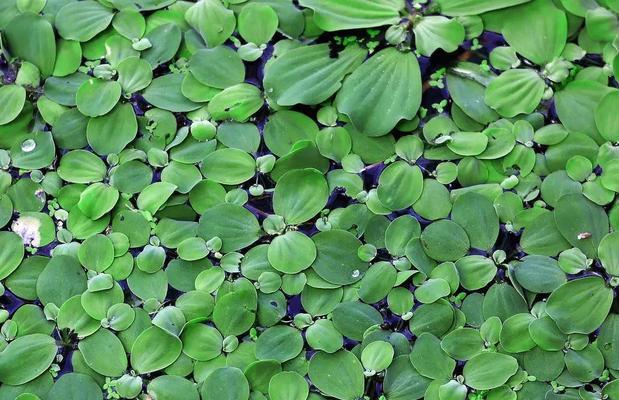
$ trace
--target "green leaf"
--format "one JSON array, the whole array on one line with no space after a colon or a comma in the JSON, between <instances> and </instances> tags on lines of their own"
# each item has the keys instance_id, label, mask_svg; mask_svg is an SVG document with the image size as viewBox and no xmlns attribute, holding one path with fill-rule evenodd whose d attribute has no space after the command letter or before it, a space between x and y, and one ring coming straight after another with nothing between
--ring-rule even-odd
<instances>
[{"instance_id":1,"label":"green leaf","mask_svg":"<svg viewBox=\"0 0 619 400\"><path fill-rule=\"evenodd\" d=\"M262 94L259 88L251 84L245 83L241 83L236 85L229 87L218 93L212 98L208 105L208 111L214 120L218 121L223 120L233 120L239 122L245 122L253 115L262 108L264 101Z\"/></svg>"},{"instance_id":2,"label":"green leaf","mask_svg":"<svg viewBox=\"0 0 619 400\"><path fill-rule=\"evenodd\" d=\"M283 371L272 377L269 383L269 398L273 400L306 400L309 394L309 386L305 378L298 373L293 371Z\"/></svg>"},{"instance_id":3,"label":"green leaf","mask_svg":"<svg viewBox=\"0 0 619 400\"><path fill-rule=\"evenodd\" d=\"M278 271L289 274L296 274L308 268L314 261L316 257L316 247L313 241L309 237L302 233L294 231L289 231L284 234L275 237L269 245L267 254L269 263Z\"/></svg>"},{"instance_id":4,"label":"green leaf","mask_svg":"<svg viewBox=\"0 0 619 400\"><path fill-rule=\"evenodd\" d=\"M535 317L528 313L518 313L508 318L503 322L503 326L500 335L500 343L507 352L514 353L518 353L525 352L537 346L530 336L528 327Z\"/></svg>"},{"instance_id":5,"label":"green leaf","mask_svg":"<svg viewBox=\"0 0 619 400\"><path fill-rule=\"evenodd\" d=\"M236 19L232 10L228 10L219 0L200 0L185 11L185 18L188 24L198 31L207 46L211 48L221 45L231 36L234 31L236 24Z\"/></svg>"},{"instance_id":6,"label":"green leaf","mask_svg":"<svg viewBox=\"0 0 619 400\"><path fill-rule=\"evenodd\" d=\"M465 39L465 31L463 26L455 19L451 19L441 16L424 16L413 28L417 50L423 55L429 57L439 48L447 52L454 52Z\"/></svg>"},{"instance_id":7,"label":"green leaf","mask_svg":"<svg viewBox=\"0 0 619 400\"><path fill-rule=\"evenodd\" d=\"M603 237L598 246L598 255L601 263L608 274L615 276L619 276L619 232L612 232Z\"/></svg>"},{"instance_id":8,"label":"green leaf","mask_svg":"<svg viewBox=\"0 0 619 400\"><path fill-rule=\"evenodd\" d=\"M357 301L347 301L337 305L333 311L332 316L332 320L335 327L341 334L351 339L361 341L364 335L369 328L375 325L380 325L383 321L383 317L378 311L371 306Z\"/></svg>"},{"instance_id":9,"label":"green leaf","mask_svg":"<svg viewBox=\"0 0 619 400\"><path fill-rule=\"evenodd\" d=\"M522 262L516 265L514 269L514 275L519 284L524 288L535 293L550 293L567 281L565 274L559 266L558 262L554 259L546 256L532 255L528 255L522 259Z\"/></svg>"},{"instance_id":10,"label":"green leaf","mask_svg":"<svg viewBox=\"0 0 619 400\"><path fill-rule=\"evenodd\" d=\"M101 388L94 378L87 374L71 372L60 376L46 396L46 399L53 400L99 400L103 399Z\"/></svg>"},{"instance_id":11,"label":"green leaf","mask_svg":"<svg viewBox=\"0 0 619 400\"><path fill-rule=\"evenodd\" d=\"M76 94L76 102L78 110L83 114L87 116L94 117L100 116L106 114L112 110L120 98L122 89L119 83L115 81L110 81L92 78L82 84L79 88Z\"/></svg>"},{"instance_id":12,"label":"green leaf","mask_svg":"<svg viewBox=\"0 0 619 400\"><path fill-rule=\"evenodd\" d=\"M392 24L400 21L399 12L404 6L403 2L398 0L300 0L300 5L314 10L314 22L322 29L326 31L335 31L348 29L367 28Z\"/></svg>"},{"instance_id":13,"label":"green leaf","mask_svg":"<svg viewBox=\"0 0 619 400\"><path fill-rule=\"evenodd\" d=\"M612 11L604 7L597 7L592 9L587 10L585 17L586 30L591 39L602 42L610 42L616 37L617 31L619 28L619 21L616 14L617 9Z\"/></svg>"},{"instance_id":14,"label":"green leaf","mask_svg":"<svg viewBox=\"0 0 619 400\"><path fill-rule=\"evenodd\" d=\"M66 5L59 10L55 18L55 25L58 32L64 39L85 42L91 39L104 30L110 25L114 15L112 9L108 8L93 0L85 0L66 3Z\"/></svg>"},{"instance_id":15,"label":"green leaf","mask_svg":"<svg viewBox=\"0 0 619 400\"><path fill-rule=\"evenodd\" d=\"M212 320L219 331L225 336L232 335L239 335L248 331L252 326L256 319L257 297L255 289L251 285L246 288L242 288L228 293L218 299L213 310ZM247 281L240 281L247 283Z\"/></svg>"},{"instance_id":16,"label":"green leaf","mask_svg":"<svg viewBox=\"0 0 619 400\"><path fill-rule=\"evenodd\" d=\"M253 214L246 209L238 205L234 204L224 203L210 208L202 214L198 228L198 235L207 241L215 237L219 237L223 242L222 251L227 252L239 250L255 242L260 236L260 226Z\"/></svg>"},{"instance_id":17,"label":"green leaf","mask_svg":"<svg viewBox=\"0 0 619 400\"><path fill-rule=\"evenodd\" d=\"M421 80L419 66L414 54L401 52L391 47L380 51L366 61L345 79L344 83L335 100L335 104L339 112L346 114L357 129L368 136L382 136L390 132L401 119L413 119L419 108L421 100Z\"/></svg>"},{"instance_id":18,"label":"green leaf","mask_svg":"<svg viewBox=\"0 0 619 400\"><path fill-rule=\"evenodd\" d=\"M189 100L182 94L181 89L182 82L184 78L183 74L171 74L163 75L153 80L143 93L144 99L156 107L173 112L186 112L194 110L200 107L200 104Z\"/></svg>"},{"instance_id":19,"label":"green leaf","mask_svg":"<svg viewBox=\"0 0 619 400\"><path fill-rule=\"evenodd\" d=\"M499 219L492 203L485 197L473 192L469 192L458 197L454 203L452 211L452 220L461 226L466 232L470 241L471 247L488 251L494 246L499 234Z\"/></svg>"},{"instance_id":20,"label":"green leaf","mask_svg":"<svg viewBox=\"0 0 619 400\"><path fill-rule=\"evenodd\" d=\"M131 104L126 103L124 104L117 104L110 112L105 115L90 119L87 128L87 137L88 143L96 153L103 155L113 153L119 153L136 137L138 129L138 125L135 113Z\"/></svg>"},{"instance_id":21,"label":"green leaf","mask_svg":"<svg viewBox=\"0 0 619 400\"><path fill-rule=\"evenodd\" d=\"M441 342L441 348L451 357L457 360L467 360L480 353L484 350L484 341L478 330L466 327L457 329L451 332L444 337Z\"/></svg>"},{"instance_id":22,"label":"green leaf","mask_svg":"<svg viewBox=\"0 0 619 400\"><path fill-rule=\"evenodd\" d=\"M13 18L10 22L4 29L4 33L11 55L34 64L39 70L43 77L48 77L54 70L54 66L56 59L56 43L53 28L49 22L44 17L28 12L26 12ZM3 102L0 100L4 104L13 104L11 103Z\"/></svg>"},{"instance_id":23,"label":"green leaf","mask_svg":"<svg viewBox=\"0 0 619 400\"><path fill-rule=\"evenodd\" d=\"M157 211L167 200L177 188L176 185L165 182L155 182L143 189L140 193L137 199L137 205L139 209L149 212L153 216Z\"/></svg>"},{"instance_id":24,"label":"green leaf","mask_svg":"<svg viewBox=\"0 0 619 400\"><path fill-rule=\"evenodd\" d=\"M256 342L256 356L258 360L275 360L282 363L291 360L300 354L303 349L303 338L300 331L292 327L284 326L275 326L267 329L259 336Z\"/></svg>"},{"instance_id":25,"label":"green leaf","mask_svg":"<svg viewBox=\"0 0 619 400\"><path fill-rule=\"evenodd\" d=\"M619 123L619 115L615 112L619 107L619 91L614 91L609 93L604 97L602 99L595 109L595 121L597 128L604 139L614 142L619 141L619 134L616 128Z\"/></svg>"},{"instance_id":26,"label":"green leaf","mask_svg":"<svg viewBox=\"0 0 619 400\"><path fill-rule=\"evenodd\" d=\"M215 370L207 376L201 388L201 396L203 400L248 400L250 391L247 379L240 369L232 367L223 367Z\"/></svg>"},{"instance_id":27,"label":"green leaf","mask_svg":"<svg viewBox=\"0 0 619 400\"><path fill-rule=\"evenodd\" d=\"M265 68L264 85L266 94L280 106L286 106L298 104L314 105L322 102L330 97L340 89L343 78L357 68L365 59L367 52L358 46L349 46L340 52L337 58L331 58L328 44L316 44L318 45L301 46L286 52L281 56L269 62Z\"/></svg>"},{"instance_id":28,"label":"green leaf","mask_svg":"<svg viewBox=\"0 0 619 400\"><path fill-rule=\"evenodd\" d=\"M221 354L222 348L223 338L220 332L216 329L214 327L198 323L190 324L184 328L181 337L183 344L183 353L195 360L200 361L206 361L214 359Z\"/></svg>"},{"instance_id":29,"label":"green leaf","mask_svg":"<svg viewBox=\"0 0 619 400\"><path fill-rule=\"evenodd\" d=\"M245 68L241 59L235 51L228 47L224 46L219 46L212 48L198 50L192 57L189 64L189 69L194 77L202 84L215 88L224 89L244 81L245 77Z\"/></svg>"},{"instance_id":30,"label":"green leaf","mask_svg":"<svg viewBox=\"0 0 619 400\"><path fill-rule=\"evenodd\" d=\"M325 207L329 196L329 189L325 178L318 170L312 169L300 169L288 172L279 179L275 188L273 196L273 208L275 213L283 217L287 224L296 225L303 223L311 219Z\"/></svg>"},{"instance_id":31,"label":"green leaf","mask_svg":"<svg viewBox=\"0 0 619 400\"><path fill-rule=\"evenodd\" d=\"M571 245L580 249L590 258L595 258L597 255L597 249L599 244L602 239L609 231L609 224L608 217L603 208L595 204L580 194L569 194L560 198L555 207L554 214L556 225L561 234Z\"/></svg>"},{"instance_id":32,"label":"green leaf","mask_svg":"<svg viewBox=\"0 0 619 400\"><path fill-rule=\"evenodd\" d=\"M425 228L421 235L421 242L424 250L428 256L438 261L455 261L465 255L468 251L470 247L470 241L464 229L456 223L450 220L441 220L432 223Z\"/></svg>"},{"instance_id":33,"label":"green leaf","mask_svg":"<svg viewBox=\"0 0 619 400\"><path fill-rule=\"evenodd\" d=\"M26 92L23 87L16 85L8 85L0 87L0 103L6 105L3 109L0 115L0 125L4 125L16 119L24 107L26 98Z\"/></svg>"},{"instance_id":34,"label":"green leaf","mask_svg":"<svg viewBox=\"0 0 619 400\"><path fill-rule=\"evenodd\" d=\"M462 287L468 290L477 290L482 288L492 281L496 274L497 269L495 264L491 259L477 255L470 255L459 259L455 263L460 279L460 283Z\"/></svg>"},{"instance_id":35,"label":"green leaf","mask_svg":"<svg viewBox=\"0 0 619 400\"><path fill-rule=\"evenodd\" d=\"M535 0L509 10L501 32L507 42L519 53L540 66L550 62L556 57L560 56L566 43L568 30L567 18L564 12L545 0Z\"/></svg>"},{"instance_id":36,"label":"green leaf","mask_svg":"<svg viewBox=\"0 0 619 400\"><path fill-rule=\"evenodd\" d=\"M486 12L510 7L530 1L531 0L438 0L438 5L439 3L441 13L448 16L466 16L470 15L474 16Z\"/></svg>"},{"instance_id":37,"label":"green leaf","mask_svg":"<svg viewBox=\"0 0 619 400\"><path fill-rule=\"evenodd\" d=\"M287 110L281 110L269 116L268 120L264 127L263 133L264 141L270 151L279 157L283 157L291 152L295 144L301 141L309 141L314 142L319 130L315 121L304 114L295 111Z\"/></svg>"},{"instance_id":38,"label":"green leaf","mask_svg":"<svg viewBox=\"0 0 619 400\"><path fill-rule=\"evenodd\" d=\"M3 231L4 232L0 232L0 241L3 245L0 249L0 279L3 279L10 275L20 264L24 256L24 244L21 237L15 233Z\"/></svg>"},{"instance_id":39,"label":"green leaf","mask_svg":"<svg viewBox=\"0 0 619 400\"><path fill-rule=\"evenodd\" d=\"M146 61L138 57L127 57L116 66L118 77L118 82L120 83L125 94L131 94L137 91L148 87L152 80L152 75L151 65Z\"/></svg>"},{"instance_id":40,"label":"green leaf","mask_svg":"<svg viewBox=\"0 0 619 400\"><path fill-rule=\"evenodd\" d=\"M46 371L50 366L55 358L58 349L54 339L47 335L37 333L20 337L9 343L0 354L0 382L7 385L20 385L31 381Z\"/></svg>"},{"instance_id":41,"label":"green leaf","mask_svg":"<svg viewBox=\"0 0 619 400\"><path fill-rule=\"evenodd\" d=\"M485 102L502 116L507 117L513 117L519 114L530 114L536 109L542 98L546 86L544 82L534 69L515 69L503 72L500 76L491 81L487 88L485 98Z\"/></svg>"},{"instance_id":42,"label":"green leaf","mask_svg":"<svg viewBox=\"0 0 619 400\"><path fill-rule=\"evenodd\" d=\"M518 364L515 358L501 353L486 352L478 354L466 363L463 370L463 375L467 386L477 390L486 390L496 388L506 383L509 378L517 372L518 368Z\"/></svg>"},{"instance_id":43,"label":"green leaf","mask_svg":"<svg viewBox=\"0 0 619 400\"><path fill-rule=\"evenodd\" d=\"M247 41L259 45L266 44L273 37L277 30L279 21L277 13L267 4L253 3L249 3L242 8L238 18L238 29L240 36Z\"/></svg>"},{"instance_id":44,"label":"green leaf","mask_svg":"<svg viewBox=\"0 0 619 400\"><path fill-rule=\"evenodd\" d=\"M411 362L417 371L422 375L432 379L448 379L452 377L456 362L447 355L441 347L441 341L430 333L424 333L415 339L416 340L410 355Z\"/></svg>"},{"instance_id":45,"label":"green leaf","mask_svg":"<svg viewBox=\"0 0 619 400\"><path fill-rule=\"evenodd\" d=\"M146 390L148 394L157 399L166 400L171 400L178 396L180 392L188 400L200 400L200 397L197 386L194 382L179 376L171 375L163 375L154 379L149 382Z\"/></svg>"},{"instance_id":46,"label":"green leaf","mask_svg":"<svg viewBox=\"0 0 619 400\"><path fill-rule=\"evenodd\" d=\"M553 213L546 211L532 221L526 224L522 235L520 243L524 251L531 254L551 256L555 256L562 251L571 247L569 242L563 237L557 227Z\"/></svg>"},{"instance_id":47,"label":"green leaf","mask_svg":"<svg viewBox=\"0 0 619 400\"><path fill-rule=\"evenodd\" d=\"M131 349L131 366L140 374L145 374L163 369L171 364L181 355L182 343L180 339L155 326L153 326L144 330L135 340Z\"/></svg>"},{"instance_id":48,"label":"green leaf","mask_svg":"<svg viewBox=\"0 0 619 400\"><path fill-rule=\"evenodd\" d=\"M456 154L463 156L475 156L479 155L485 151L488 145L489 139L487 135L483 132L456 132L449 134L450 138L446 143L449 150L450 150Z\"/></svg>"},{"instance_id":49,"label":"green leaf","mask_svg":"<svg viewBox=\"0 0 619 400\"><path fill-rule=\"evenodd\" d=\"M546 311L564 333L578 333L589 334L598 328L607 316L613 301L613 291L605 285L604 280L596 276L591 276L570 281L564 284L551 293L547 302Z\"/></svg>"},{"instance_id":50,"label":"green leaf","mask_svg":"<svg viewBox=\"0 0 619 400\"><path fill-rule=\"evenodd\" d=\"M127 356L120 340L110 331L106 329L99 329L96 333L87 337L79 342L78 347L81 352L87 365L96 372L104 376L115 377L121 376L125 371L127 367Z\"/></svg>"},{"instance_id":51,"label":"green leaf","mask_svg":"<svg viewBox=\"0 0 619 400\"><path fill-rule=\"evenodd\" d=\"M386 207L392 210L400 210L409 207L419 199L423 190L423 175L418 166L412 166L404 161L396 161L383 170L379 178L377 190L378 199Z\"/></svg>"},{"instance_id":52,"label":"green leaf","mask_svg":"<svg viewBox=\"0 0 619 400\"><path fill-rule=\"evenodd\" d=\"M79 263L77 257L65 255L58 255L51 258L39 276L36 282L36 293L42 304L54 303L56 305L62 305L72 297L83 293L87 288L87 280L85 272Z\"/></svg>"},{"instance_id":53,"label":"green leaf","mask_svg":"<svg viewBox=\"0 0 619 400\"><path fill-rule=\"evenodd\" d=\"M484 102L485 91L489 83L495 76L493 73L482 70L480 66L476 64L465 62L467 63L460 63L455 67L448 71L446 79L447 86L453 101L462 111L465 115L471 118L475 121L485 125L498 119L498 114Z\"/></svg>"},{"instance_id":54,"label":"green leaf","mask_svg":"<svg viewBox=\"0 0 619 400\"><path fill-rule=\"evenodd\" d=\"M379 372L385 370L392 362L394 354L394 347L389 343L384 341L378 340L368 344L362 351L361 358L362 363L366 370L375 371Z\"/></svg>"},{"instance_id":55,"label":"green leaf","mask_svg":"<svg viewBox=\"0 0 619 400\"><path fill-rule=\"evenodd\" d=\"M95 220L100 218L111 210L116 204L119 198L119 194L118 190L108 185L101 183L94 183L87 188L80 194L80 198L77 204L83 214L89 218Z\"/></svg>"},{"instance_id":56,"label":"green leaf","mask_svg":"<svg viewBox=\"0 0 619 400\"><path fill-rule=\"evenodd\" d=\"M122 10L126 8L145 11L149 11L161 9L166 7L174 3L174 0L110 0L115 6L118 10Z\"/></svg>"},{"instance_id":57,"label":"green leaf","mask_svg":"<svg viewBox=\"0 0 619 400\"><path fill-rule=\"evenodd\" d=\"M332 354L321 352L316 353L310 360L308 374L313 384L323 393L328 396L341 400L353 400L363 396L364 390L364 382L363 367L357 358L351 353L345 350L341 350L336 353Z\"/></svg>"},{"instance_id":58,"label":"green leaf","mask_svg":"<svg viewBox=\"0 0 619 400\"><path fill-rule=\"evenodd\" d=\"M346 285L357 281L361 279L364 273L368 268L368 263L362 261L357 254L357 249L363 244L353 234L347 231L337 229L333 229L313 235L312 239L316 245L317 255L316 259L312 265L313 270L322 278L333 284L340 285Z\"/></svg>"},{"instance_id":59,"label":"green leaf","mask_svg":"<svg viewBox=\"0 0 619 400\"><path fill-rule=\"evenodd\" d=\"M68 182L79 183L87 183L101 181L105 176L106 170L105 165L101 159L94 154L85 150L73 150L64 155L60 160L60 164L58 168L58 175L64 180Z\"/></svg>"},{"instance_id":60,"label":"green leaf","mask_svg":"<svg viewBox=\"0 0 619 400\"><path fill-rule=\"evenodd\" d=\"M575 80L566 85L564 89L557 92L555 96L555 102L557 113L561 122L570 133L583 133L595 140L599 144L605 142L598 130L595 119L595 112L602 99L612 90L608 87L598 82L587 80Z\"/></svg>"},{"instance_id":61,"label":"green leaf","mask_svg":"<svg viewBox=\"0 0 619 400\"><path fill-rule=\"evenodd\" d=\"M419 374L417 370L411 364L408 355L397 356L386 372L384 379L383 386L386 397L390 400L403 400L422 399L428 386L433 381Z\"/></svg>"},{"instance_id":62,"label":"green leaf","mask_svg":"<svg viewBox=\"0 0 619 400\"><path fill-rule=\"evenodd\" d=\"M209 154L202 163L201 171L208 180L227 185L235 185L240 184L252 178L255 174L256 163L253 157L242 150L230 148L225 148L215 151Z\"/></svg>"}]
</instances>

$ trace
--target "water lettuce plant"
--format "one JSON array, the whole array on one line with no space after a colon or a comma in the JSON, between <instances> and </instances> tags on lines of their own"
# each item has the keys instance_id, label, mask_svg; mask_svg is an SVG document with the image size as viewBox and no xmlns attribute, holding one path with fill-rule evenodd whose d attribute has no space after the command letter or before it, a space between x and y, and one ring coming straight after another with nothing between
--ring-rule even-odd
<instances>
[{"instance_id":1,"label":"water lettuce plant","mask_svg":"<svg viewBox=\"0 0 619 400\"><path fill-rule=\"evenodd\" d=\"M618 0L1 0L0 5L0 400L420 400L619 400L619 202L619 4Z\"/></svg>"}]
</instances>

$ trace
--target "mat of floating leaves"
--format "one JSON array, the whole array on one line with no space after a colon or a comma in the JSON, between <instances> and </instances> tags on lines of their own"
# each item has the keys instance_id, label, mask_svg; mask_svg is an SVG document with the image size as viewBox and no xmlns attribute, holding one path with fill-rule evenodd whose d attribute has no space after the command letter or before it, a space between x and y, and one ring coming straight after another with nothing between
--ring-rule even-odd
<instances>
[{"instance_id":1,"label":"mat of floating leaves","mask_svg":"<svg viewBox=\"0 0 619 400\"><path fill-rule=\"evenodd\" d=\"M2 0L0 12L0 400L92 400L113 399L201 400L517 400L619 399L619 320L614 288L619 284L619 209L614 199L619 189L619 20L616 0L79 0Z\"/></svg>"}]
</instances>

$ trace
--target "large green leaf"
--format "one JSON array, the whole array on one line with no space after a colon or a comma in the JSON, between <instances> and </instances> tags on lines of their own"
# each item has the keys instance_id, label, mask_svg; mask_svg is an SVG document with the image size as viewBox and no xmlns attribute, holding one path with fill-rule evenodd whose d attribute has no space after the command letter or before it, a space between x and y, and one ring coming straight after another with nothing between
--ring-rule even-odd
<instances>
[{"instance_id":1,"label":"large green leaf","mask_svg":"<svg viewBox=\"0 0 619 400\"><path fill-rule=\"evenodd\" d=\"M488 251L494 246L499 233L499 219L494 208L492 203L485 197L474 192L469 192L458 197L454 203L452 211L452 219L462 227L466 232L470 241L471 247Z\"/></svg>"},{"instance_id":2,"label":"large green leaf","mask_svg":"<svg viewBox=\"0 0 619 400\"><path fill-rule=\"evenodd\" d=\"M595 111L602 100L612 89L605 85L595 81L585 80L576 80L568 84L564 89L557 92L555 96L555 103L557 113L561 122L568 131L575 133L583 133L591 137L599 144L605 141L598 130L595 119Z\"/></svg>"},{"instance_id":3,"label":"large green leaf","mask_svg":"<svg viewBox=\"0 0 619 400\"><path fill-rule=\"evenodd\" d=\"M462 111L467 116L471 118L475 121L485 125L499 118L498 114L484 102L486 88L495 75L490 72L484 71L476 64L464 62L449 70L446 76L446 83L453 101Z\"/></svg>"},{"instance_id":4,"label":"large green leaf","mask_svg":"<svg viewBox=\"0 0 619 400\"><path fill-rule=\"evenodd\" d=\"M131 8L136 10L145 11L149 11L154 10L161 9L170 5L174 3L177 0L110 0L118 10L122 10L127 8Z\"/></svg>"},{"instance_id":5,"label":"large green leaf","mask_svg":"<svg viewBox=\"0 0 619 400\"><path fill-rule=\"evenodd\" d=\"M200 107L200 103L195 103L186 98L181 91L181 87L184 76L183 74L167 74L152 80L151 84L145 89L143 96L148 102L157 107L174 112L185 112L194 110Z\"/></svg>"},{"instance_id":6,"label":"large green leaf","mask_svg":"<svg viewBox=\"0 0 619 400\"><path fill-rule=\"evenodd\" d=\"M316 353L309 362L309 376L313 384L322 392L328 396L341 400L354 400L363 396L364 390L364 381L363 368L360 362L351 352L344 350L340 350L339 352L332 354L321 352Z\"/></svg>"},{"instance_id":7,"label":"large green leaf","mask_svg":"<svg viewBox=\"0 0 619 400\"><path fill-rule=\"evenodd\" d=\"M0 234L0 241L2 245L0 248L0 279L3 279L10 275L20 264L24 256L24 244L20 236L13 232L2 231Z\"/></svg>"},{"instance_id":8,"label":"large green leaf","mask_svg":"<svg viewBox=\"0 0 619 400\"><path fill-rule=\"evenodd\" d=\"M590 258L595 258L597 254L597 249L599 244L602 239L609 231L609 222L608 217L603 208L597 205L589 200L581 194L569 194L560 198L555 207L554 214L556 225L561 234L572 246L577 247L581 250Z\"/></svg>"},{"instance_id":9,"label":"large green leaf","mask_svg":"<svg viewBox=\"0 0 619 400\"><path fill-rule=\"evenodd\" d=\"M596 125L601 135L607 140L615 142L619 141L619 133L616 128L619 124L619 114L615 111L619 109L619 91L612 91L603 98L595 109L595 119Z\"/></svg>"},{"instance_id":10,"label":"large green leaf","mask_svg":"<svg viewBox=\"0 0 619 400\"><path fill-rule=\"evenodd\" d=\"M478 15L485 12L509 7L527 2L531 0L437 0L442 14L450 16L459 16Z\"/></svg>"},{"instance_id":11,"label":"large green leaf","mask_svg":"<svg viewBox=\"0 0 619 400\"><path fill-rule=\"evenodd\" d=\"M613 301L613 292L611 288L607 287L603 279L597 276L591 276L570 281L557 288L549 297L547 302L546 311L550 317L554 320L561 331L565 333L577 333L588 334L599 328L608 314Z\"/></svg>"},{"instance_id":12,"label":"large green leaf","mask_svg":"<svg viewBox=\"0 0 619 400\"><path fill-rule=\"evenodd\" d=\"M110 331L106 329L99 329L96 333L86 338L79 342L78 346L87 365L96 372L105 376L114 377L121 376L127 367L127 356L120 340Z\"/></svg>"},{"instance_id":13,"label":"large green leaf","mask_svg":"<svg viewBox=\"0 0 619 400\"><path fill-rule=\"evenodd\" d=\"M352 233L339 229L334 229L316 234L312 238L316 246L317 257L311 267L321 278L335 285L346 285L360 280L369 266L367 262L362 261L357 254L357 249L363 244Z\"/></svg>"},{"instance_id":14,"label":"large green leaf","mask_svg":"<svg viewBox=\"0 0 619 400\"><path fill-rule=\"evenodd\" d=\"M223 89L242 82L245 78L245 67L237 52L226 46L218 46L208 49L202 49L196 52L192 57L190 61L189 68L193 77L203 84L214 88Z\"/></svg>"},{"instance_id":15,"label":"large green leaf","mask_svg":"<svg viewBox=\"0 0 619 400\"><path fill-rule=\"evenodd\" d=\"M451 19L441 16L428 16L423 18L414 26L415 40L417 49L423 56L431 56L434 51L440 48L447 52L454 52L465 39L465 28L455 19Z\"/></svg>"},{"instance_id":16,"label":"large green leaf","mask_svg":"<svg viewBox=\"0 0 619 400\"><path fill-rule=\"evenodd\" d=\"M467 386L479 390L483 390L492 389L500 386L507 382L510 377L515 374L518 369L518 363L514 357L505 354L489 352L485 352L475 356L466 363L463 370L463 375Z\"/></svg>"},{"instance_id":17,"label":"large green leaf","mask_svg":"<svg viewBox=\"0 0 619 400\"><path fill-rule=\"evenodd\" d=\"M367 52L358 46L350 46L340 52L337 58L331 57L329 47L326 43L308 46L302 46L288 51L267 65L265 72L264 83L265 91L270 98L276 101L278 105L285 106L300 104L314 105L322 102L330 97L340 89L342 79L357 68L364 60Z\"/></svg>"},{"instance_id":18,"label":"large green leaf","mask_svg":"<svg viewBox=\"0 0 619 400\"><path fill-rule=\"evenodd\" d=\"M217 368L207 376L201 389L201 396L203 400L249 400L250 390L248 382L242 371L237 368L231 367Z\"/></svg>"},{"instance_id":19,"label":"large green leaf","mask_svg":"<svg viewBox=\"0 0 619 400\"><path fill-rule=\"evenodd\" d=\"M144 374L160 370L171 364L181 355L182 343L179 338L168 333L159 327L152 326L143 331L136 338L131 349L131 367L141 374Z\"/></svg>"},{"instance_id":20,"label":"large green leaf","mask_svg":"<svg viewBox=\"0 0 619 400\"><path fill-rule=\"evenodd\" d=\"M410 165L403 161L397 161L383 170L379 178L379 183L377 189L378 198L383 205L392 210L400 210L409 207L419 199L422 193L424 184L423 181L423 175L419 167Z\"/></svg>"},{"instance_id":21,"label":"large green leaf","mask_svg":"<svg viewBox=\"0 0 619 400\"><path fill-rule=\"evenodd\" d=\"M433 381L421 375L412 365L408 356L403 355L396 358L386 371L383 384L384 392L387 399L392 400L413 400L422 399L428 386Z\"/></svg>"},{"instance_id":22,"label":"large green leaf","mask_svg":"<svg viewBox=\"0 0 619 400\"><path fill-rule=\"evenodd\" d=\"M224 43L233 34L236 24L236 19L232 10L228 10L219 0L200 0L189 8L185 13L185 19L202 37L208 47L215 47Z\"/></svg>"},{"instance_id":23,"label":"large green leaf","mask_svg":"<svg viewBox=\"0 0 619 400\"><path fill-rule=\"evenodd\" d=\"M545 85L542 79L535 70L529 69L514 69L503 72L500 76L496 78L488 85L485 96L485 102L502 116L507 117L513 117L519 114L530 114L536 109L540 102L544 93Z\"/></svg>"},{"instance_id":24,"label":"large green leaf","mask_svg":"<svg viewBox=\"0 0 619 400\"><path fill-rule=\"evenodd\" d=\"M381 26L395 23L400 19L399 12L404 6L404 2L400 0L299 0L300 5L314 10L314 22L323 30L330 31Z\"/></svg>"},{"instance_id":25,"label":"large green leaf","mask_svg":"<svg viewBox=\"0 0 619 400\"><path fill-rule=\"evenodd\" d=\"M335 104L338 110L348 116L356 129L369 136L382 136L390 132L401 119L413 119L418 111L421 101L421 81L419 65L413 53L409 52L405 53L391 47L378 52L370 58L345 79L344 83L336 98Z\"/></svg>"},{"instance_id":26,"label":"large green leaf","mask_svg":"<svg viewBox=\"0 0 619 400\"><path fill-rule=\"evenodd\" d=\"M506 17L502 32L506 40L518 53L539 65L544 65L560 55L566 43L568 26L565 13L546 0L535 0L520 6L513 8Z\"/></svg>"},{"instance_id":27,"label":"large green leaf","mask_svg":"<svg viewBox=\"0 0 619 400\"><path fill-rule=\"evenodd\" d=\"M53 28L49 22L42 16L27 12L14 17L11 21L5 28L4 33L8 46L11 55L32 63L37 66L44 77L51 75L53 71L56 58L56 45Z\"/></svg>"},{"instance_id":28,"label":"large green leaf","mask_svg":"<svg viewBox=\"0 0 619 400\"><path fill-rule=\"evenodd\" d=\"M603 267L610 275L619 276L619 232L613 232L608 234L600 241L598 249L598 255Z\"/></svg>"},{"instance_id":29,"label":"large green leaf","mask_svg":"<svg viewBox=\"0 0 619 400\"><path fill-rule=\"evenodd\" d=\"M241 150L233 148L224 148L211 153L203 160L202 167L202 172L206 178L221 184L232 185L240 184L248 180L254 176L256 163L253 157L247 153Z\"/></svg>"},{"instance_id":30,"label":"large green leaf","mask_svg":"<svg viewBox=\"0 0 619 400\"><path fill-rule=\"evenodd\" d=\"M222 252L235 251L245 247L256 241L260 236L260 227L256 218L247 209L235 204L224 203L208 209L202 216L198 228L198 235L207 241L217 236L223 241Z\"/></svg>"},{"instance_id":31,"label":"large green leaf","mask_svg":"<svg viewBox=\"0 0 619 400\"><path fill-rule=\"evenodd\" d=\"M411 362L417 371L424 376L433 379L446 379L451 378L456 365L456 361L449 357L441 347L441 341L433 335L429 333L422 333L416 340L410 355Z\"/></svg>"},{"instance_id":32,"label":"large green leaf","mask_svg":"<svg viewBox=\"0 0 619 400\"><path fill-rule=\"evenodd\" d=\"M0 354L0 382L9 385L20 385L30 381L42 374L50 366L54 359L58 349L54 339L47 335L37 333L20 337L11 342Z\"/></svg>"},{"instance_id":33,"label":"large green leaf","mask_svg":"<svg viewBox=\"0 0 619 400\"><path fill-rule=\"evenodd\" d=\"M99 2L91 0L75 1L69 2L57 12L55 19L55 25L58 32L64 39L84 42L91 39L108 27L112 20L114 15L111 9L104 6Z\"/></svg>"},{"instance_id":34,"label":"large green leaf","mask_svg":"<svg viewBox=\"0 0 619 400\"><path fill-rule=\"evenodd\" d=\"M138 129L138 125L135 113L131 104L126 103L124 104L117 104L108 114L90 119L87 126L87 137L88 143L96 153L103 155L114 153L119 153L136 137Z\"/></svg>"},{"instance_id":35,"label":"large green leaf","mask_svg":"<svg viewBox=\"0 0 619 400\"><path fill-rule=\"evenodd\" d=\"M273 208L275 213L283 217L287 224L293 225L297 225L307 221L312 218L322 210L326 204L329 196L329 189L325 178L318 170L312 169L300 169L287 172L277 183L273 196Z\"/></svg>"},{"instance_id":36,"label":"large green leaf","mask_svg":"<svg viewBox=\"0 0 619 400\"><path fill-rule=\"evenodd\" d=\"M26 97L26 91L22 86L15 85L0 86L0 103L4 105L2 112L0 115L0 125L4 125L16 119L24 108Z\"/></svg>"}]
</instances>

